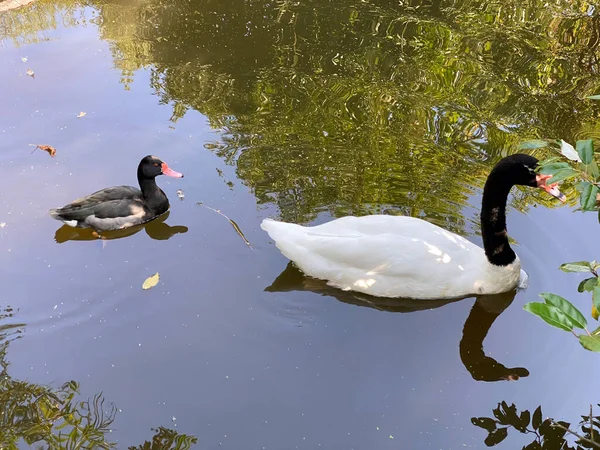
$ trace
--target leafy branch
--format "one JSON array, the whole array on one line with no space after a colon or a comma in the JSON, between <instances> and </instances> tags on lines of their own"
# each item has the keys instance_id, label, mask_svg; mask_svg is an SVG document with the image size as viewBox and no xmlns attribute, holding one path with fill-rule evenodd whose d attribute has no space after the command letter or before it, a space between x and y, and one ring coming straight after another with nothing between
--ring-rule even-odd
<instances>
[{"instance_id":1,"label":"leafy branch","mask_svg":"<svg viewBox=\"0 0 600 450\"><path fill-rule=\"evenodd\" d=\"M545 302L530 302L523 306L525 310L539 317L547 323L557 328L570 332L576 336L583 347L591 351L600 352L600 326L590 333L587 328L587 321L583 314L568 300L558 295L550 293L541 293L540 296ZM598 321L600 306L600 279L597 274L600 264L595 260L590 262L586 261L581 261L561 264L560 269L566 272L590 272L592 276L581 281L578 287L578 292L592 292L592 318ZM583 329L586 334L576 334L575 329Z\"/></svg>"}]
</instances>

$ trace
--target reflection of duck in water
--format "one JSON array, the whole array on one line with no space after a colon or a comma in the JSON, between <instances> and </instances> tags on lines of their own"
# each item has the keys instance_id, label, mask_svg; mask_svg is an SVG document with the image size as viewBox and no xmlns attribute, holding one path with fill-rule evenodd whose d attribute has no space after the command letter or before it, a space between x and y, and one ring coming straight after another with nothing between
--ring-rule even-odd
<instances>
[{"instance_id":1,"label":"reflection of duck in water","mask_svg":"<svg viewBox=\"0 0 600 450\"><path fill-rule=\"evenodd\" d=\"M72 227L83 228L91 228L101 231L124 229L151 221L169 210L170 205L167 197L163 191L157 186L155 178L162 175L180 178L184 175L169 168L167 164L154 156L146 156L140 161L137 171L137 176L140 189L129 186L117 186L103 189L60 208L50 210L50 216Z\"/></svg>"},{"instance_id":2,"label":"reflection of duck in water","mask_svg":"<svg viewBox=\"0 0 600 450\"><path fill-rule=\"evenodd\" d=\"M546 185L549 176L536 174L537 159L524 153L504 157L490 173L484 187L481 212L481 226L484 249L455 234L421 219L402 216L374 215L359 217L343 217L318 226L308 227L266 219L261 226L270 236L284 255L295 263L307 275L327 281L329 285L345 290L359 292L379 297L425 299L446 299L476 295L488 295L510 291L518 286L521 275L520 260L510 246L507 234L505 213L508 195L514 185L537 187L564 201L564 196L555 185Z\"/></svg>"},{"instance_id":3,"label":"reflection of duck in water","mask_svg":"<svg viewBox=\"0 0 600 450\"><path fill-rule=\"evenodd\" d=\"M150 238L157 240L165 240L169 239L176 234L185 233L189 230L186 226L171 226L165 223L171 212L167 212L156 219L150 222L121 230L117 230L102 232L101 236L96 232L89 228L73 228L65 224L57 230L54 239L58 244L73 240L81 241L94 240L101 238L104 240L110 240L124 238L135 234L144 229Z\"/></svg>"},{"instance_id":4,"label":"reflection of duck in water","mask_svg":"<svg viewBox=\"0 0 600 450\"><path fill-rule=\"evenodd\" d=\"M465 323L459 348L462 362L475 380L484 381L517 380L521 377L526 377L530 374L527 369L519 367L513 368L506 367L492 358L485 355L483 348L483 342L494 321L512 302L516 294L516 289L505 293L478 297ZM342 302L384 311L406 313L437 308L462 299L420 300L396 298L375 297L361 293L341 290L328 285L326 281L309 277L305 275L290 262L285 269L270 286L264 290L271 292L310 291L325 296L331 296Z\"/></svg>"}]
</instances>

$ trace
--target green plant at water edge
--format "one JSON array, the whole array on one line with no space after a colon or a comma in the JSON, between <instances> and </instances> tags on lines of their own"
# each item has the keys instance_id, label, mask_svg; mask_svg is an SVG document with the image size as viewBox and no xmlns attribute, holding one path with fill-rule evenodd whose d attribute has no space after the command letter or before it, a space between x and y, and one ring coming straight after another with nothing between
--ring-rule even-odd
<instances>
[{"instance_id":1,"label":"green plant at water edge","mask_svg":"<svg viewBox=\"0 0 600 450\"><path fill-rule=\"evenodd\" d=\"M545 147L550 147L556 154L540 162L539 173L551 176L550 182L555 183L571 179L576 182L574 186L579 194L579 211L600 211L599 204L600 196L600 172L595 157L594 143L592 139L577 141L575 147L563 140L558 141L534 140L524 142L520 145L520 149L531 149Z\"/></svg>"},{"instance_id":2,"label":"green plant at water edge","mask_svg":"<svg viewBox=\"0 0 600 450\"><path fill-rule=\"evenodd\" d=\"M554 183L566 180L573 180L575 188L579 194L579 211L598 211L600 222L600 172L596 160L593 139L577 141L575 147L565 141L533 140L525 142L520 145L520 149L531 149L545 147L550 147L556 154L540 162L539 173L546 175L551 175L550 182ZM571 332L576 336L583 347L594 352L600 352L600 327L590 333L587 329L587 322L584 316L576 307L563 297L550 293L539 294L545 302L532 302L525 305L524 309L537 316L552 326ZM600 308L600 280L598 276L599 262L595 261L583 261L561 264L560 269L566 272L586 272L593 275L579 283L578 292L592 292L592 316L597 321ZM585 329L585 334L577 334L574 329ZM600 99L599 95L588 97L594 99Z\"/></svg>"},{"instance_id":3,"label":"green plant at water edge","mask_svg":"<svg viewBox=\"0 0 600 450\"><path fill-rule=\"evenodd\" d=\"M533 441L522 447L522 450L569 450L600 449L598 438L600 434L600 416L594 416L591 404L589 414L582 415L579 425L581 432L577 432L570 429L570 424L563 421L556 421L551 418L543 418L541 406L538 406L532 416L529 410L524 410L519 414L514 404L509 405L503 401L493 411L494 417L471 417L472 424L485 430L489 433L484 442L489 448L502 442L508 435L508 430L511 428L521 433L535 436ZM567 433L576 437L576 446L572 446L566 441Z\"/></svg>"},{"instance_id":4,"label":"green plant at water edge","mask_svg":"<svg viewBox=\"0 0 600 450\"><path fill-rule=\"evenodd\" d=\"M588 350L600 353L600 326L590 333L587 328L587 321L584 316L574 305L564 298L558 295L550 293L541 293L540 296L545 302L530 302L523 306L525 310L537 316L554 327L573 333L578 339L581 345ZM600 279L597 271L600 267L600 263L593 261L580 261L561 264L560 269L566 272L590 272L592 276L582 281L578 288L578 292L592 292L592 317L597 321L600 308ZM575 329L582 329L586 333L576 334Z\"/></svg>"}]
</instances>

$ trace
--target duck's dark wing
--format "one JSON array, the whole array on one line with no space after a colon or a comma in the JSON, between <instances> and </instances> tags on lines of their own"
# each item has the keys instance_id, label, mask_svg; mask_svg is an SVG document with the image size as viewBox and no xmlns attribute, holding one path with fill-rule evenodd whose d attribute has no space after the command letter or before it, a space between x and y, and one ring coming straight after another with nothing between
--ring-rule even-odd
<instances>
[{"instance_id":1,"label":"duck's dark wing","mask_svg":"<svg viewBox=\"0 0 600 450\"><path fill-rule=\"evenodd\" d=\"M108 218L129 216L131 213L131 205L139 204L142 199L142 194L140 190L136 188L128 186L117 186L104 189L93 193L88 196L78 199L64 207L50 210L50 214L57 219L69 221L73 220L80 221L84 221L86 217L93 215L99 218Z\"/></svg>"},{"instance_id":2,"label":"duck's dark wing","mask_svg":"<svg viewBox=\"0 0 600 450\"><path fill-rule=\"evenodd\" d=\"M137 188L129 186L115 186L100 190L82 198L78 199L67 205L64 207L74 207L83 206L115 200L123 200L141 198L143 193Z\"/></svg>"}]
</instances>

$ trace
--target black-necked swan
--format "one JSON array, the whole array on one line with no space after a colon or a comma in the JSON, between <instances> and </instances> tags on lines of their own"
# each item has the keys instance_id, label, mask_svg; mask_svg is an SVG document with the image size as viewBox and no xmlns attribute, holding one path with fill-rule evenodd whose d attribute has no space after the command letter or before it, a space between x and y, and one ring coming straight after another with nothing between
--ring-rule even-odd
<instances>
[{"instance_id":1,"label":"black-necked swan","mask_svg":"<svg viewBox=\"0 0 600 450\"><path fill-rule=\"evenodd\" d=\"M170 206L166 194L157 186L155 178L161 174L180 179L184 175L169 168L167 164L154 156L148 155L141 160L138 166L137 173L138 182L141 190L130 186L118 186L106 188L79 199L61 208L49 210L52 217L63 222L69 226L81 228L91 228L101 231L124 229L150 221L168 211Z\"/></svg>"},{"instance_id":2,"label":"black-necked swan","mask_svg":"<svg viewBox=\"0 0 600 450\"><path fill-rule=\"evenodd\" d=\"M460 236L421 219L406 216L374 215L358 217L349 216L311 227L265 219L260 226L275 242L280 251L307 275L327 281L329 285L345 290L352 290L380 297L400 297L418 299L440 299L506 292L518 286L521 272L520 260L510 246L507 234L505 212L509 192L515 184L540 188L564 202L565 198L556 185L546 183L550 176L535 173L539 161L530 155L515 154L501 159L491 171L484 186L480 218L484 249Z\"/></svg>"}]
</instances>

